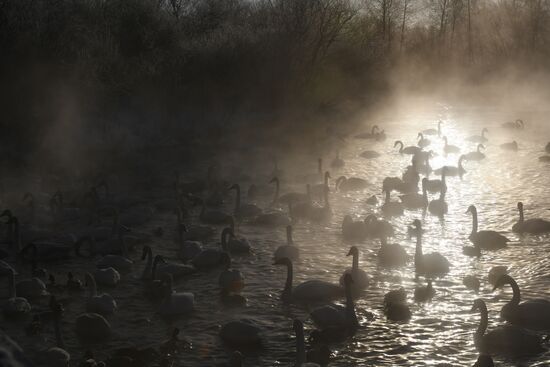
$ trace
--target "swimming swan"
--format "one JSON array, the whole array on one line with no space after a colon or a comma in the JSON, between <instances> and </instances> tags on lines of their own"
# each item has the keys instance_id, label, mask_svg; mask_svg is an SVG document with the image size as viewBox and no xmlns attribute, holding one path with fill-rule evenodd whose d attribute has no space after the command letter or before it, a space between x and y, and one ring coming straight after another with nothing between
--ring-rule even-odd
<instances>
[{"instance_id":1,"label":"swimming swan","mask_svg":"<svg viewBox=\"0 0 550 367\"><path fill-rule=\"evenodd\" d=\"M524 233L537 234L550 232L550 222L540 218L533 218L525 220L524 217L524 210L522 202L518 202L517 206L519 213L519 221L513 225L512 230L517 233Z\"/></svg>"},{"instance_id":2,"label":"swimming swan","mask_svg":"<svg viewBox=\"0 0 550 367\"><path fill-rule=\"evenodd\" d=\"M472 231L469 237L470 241L476 246L482 249L487 250L497 250L506 247L508 242L510 242L510 240L504 236L495 231L486 230L482 231L478 231L478 218L477 209L474 205L470 205L466 213L466 214L471 213L472 215Z\"/></svg>"}]
</instances>

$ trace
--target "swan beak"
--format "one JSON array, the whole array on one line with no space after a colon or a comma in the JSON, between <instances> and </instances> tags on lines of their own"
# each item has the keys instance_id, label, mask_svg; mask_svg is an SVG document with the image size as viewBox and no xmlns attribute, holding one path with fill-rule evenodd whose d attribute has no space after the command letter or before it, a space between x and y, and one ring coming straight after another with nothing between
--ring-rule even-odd
<instances>
[{"instance_id":1,"label":"swan beak","mask_svg":"<svg viewBox=\"0 0 550 367\"><path fill-rule=\"evenodd\" d=\"M352 251L349 251L346 256L351 256L352 254L353 256Z\"/></svg>"},{"instance_id":2,"label":"swan beak","mask_svg":"<svg viewBox=\"0 0 550 367\"><path fill-rule=\"evenodd\" d=\"M498 285L495 285L492 290L492 292L494 292L499 288Z\"/></svg>"},{"instance_id":3,"label":"swan beak","mask_svg":"<svg viewBox=\"0 0 550 367\"><path fill-rule=\"evenodd\" d=\"M478 308L474 305L471 309L470 312L475 312L477 309Z\"/></svg>"}]
</instances>

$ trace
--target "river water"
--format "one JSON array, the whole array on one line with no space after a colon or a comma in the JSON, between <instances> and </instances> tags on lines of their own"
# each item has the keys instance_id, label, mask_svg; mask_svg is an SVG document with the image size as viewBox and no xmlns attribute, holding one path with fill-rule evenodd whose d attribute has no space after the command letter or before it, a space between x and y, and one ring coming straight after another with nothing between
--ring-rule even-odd
<instances>
[{"instance_id":1,"label":"river water","mask_svg":"<svg viewBox=\"0 0 550 367\"><path fill-rule=\"evenodd\" d=\"M517 218L516 202L523 200L527 217L550 217L550 195L550 165L538 161L549 135L542 133L544 114L531 112L522 116L527 123L525 131L511 132L502 129L499 124L516 117L503 115L488 108L460 109L440 103L420 112L402 113L375 121L365 121L365 131L375 122L384 128L388 137L386 141L378 142L349 138L341 143L340 155L346 162L343 168L331 171L333 178L343 175L366 178L370 184L363 192L331 193L332 221L324 224L301 222L294 224L294 239L301 252L301 260L294 265L295 283L314 278L337 282L343 271L351 265L351 258L345 256L351 246L341 238L341 223L344 215L349 214L358 219L379 211L379 207L366 205L365 199L375 193L381 201L381 183L385 176L399 176L410 162L410 156L400 154L393 147L394 140L401 139L407 145L415 145L417 131L436 127L437 120L442 119L443 134L465 153L476 149L476 144L467 142L465 137L480 133L482 126L489 129L485 161L464 163L467 172L462 179L449 177L447 197L450 212L443 220L420 211L406 211L404 216L390 219L398 234L392 241L402 244L410 255L414 254L415 242L406 237L406 227L417 217L424 223L424 252L439 251L450 260L452 267L448 275L433 282L437 293L430 303L415 304L412 296L416 283L413 262L401 270L384 270L377 267L376 254L380 245L377 240L367 240L356 244L360 250L360 265L372 279L371 284L355 306L361 326L354 337L343 343L332 345L331 366L471 366L478 356L472 338L479 320L479 314L470 312L474 298L480 297L486 301L489 311L489 330L502 323L499 317L500 308L512 297L510 288L493 292L486 275L493 266L505 265L521 287L523 299L550 298L549 236L528 236L521 238L510 231ZM250 239L255 252L248 256L233 256L233 265L246 276L246 286L242 293L248 300L248 308L227 310L220 305L217 282L219 270L198 273L176 283L177 290L194 292L196 309L191 317L168 321L159 318L154 304L142 297L142 283L138 278L143 266L137 251L131 255L136 261L135 272L123 276L122 282L114 289L102 289L115 297L119 306L118 314L109 318L115 334L108 343L83 347L74 336L74 318L85 309L83 298L65 294L58 296L69 300L62 324L67 348L76 364L86 349L91 349L100 360L113 350L125 346L155 346L168 337L173 327L178 326L193 345L179 357L182 366L202 366L225 365L231 352L218 338L219 325L229 320L244 317L256 321L263 330L264 345L261 350L246 353L245 366L294 366L295 351L292 318L305 320L306 334L314 327L305 310L298 307L284 307L279 299L286 277L285 268L272 265L272 254L278 246L285 243L285 228L272 230L241 224L238 232ZM477 204L481 228L500 231L513 241L507 248L494 252L485 252L480 259L463 256L462 247L470 244L471 216L465 213L469 204ZM407 324L386 321L382 308L384 293L402 286L406 289L413 316ZM175 216L169 213L159 214L144 230L161 226L165 229L164 237L153 239L153 250L176 262L176 244L174 240ZM3 320L2 327L34 357L34 351L54 345L53 329L48 325L42 337L26 337L20 324ZM316 172L316 157L282 157L280 164L282 170L292 165L281 191L304 191L304 185L291 182L294 172ZM439 155L430 161L433 168L457 164L458 155L442 156L443 141L431 135L432 144L428 147ZM494 358L500 366L550 366L550 351L523 361ZM85 270L93 270L94 263L75 260L66 263L47 265L56 275L72 269L80 278ZM475 275L482 283L477 295L462 285L464 275ZM519 152L502 151L498 145L514 140L519 144ZM367 160L358 155L365 150L374 150L382 154L379 158ZM216 248L220 240L216 238L205 246ZM269 197L257 202L261 206L268 206ZM367 318L368 311L374 313L374 321ZM323 157L329 163L334 152ZM234 204L229 200L227 210Z\"/></svg>"}]
</instances>

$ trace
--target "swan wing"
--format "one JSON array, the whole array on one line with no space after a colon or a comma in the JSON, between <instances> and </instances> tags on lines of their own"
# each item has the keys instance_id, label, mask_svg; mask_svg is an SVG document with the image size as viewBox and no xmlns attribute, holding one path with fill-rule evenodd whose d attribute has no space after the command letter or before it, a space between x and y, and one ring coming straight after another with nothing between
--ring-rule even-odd
<instances>
[{"instance_id":1,"label":"swan wing","mask_svg":"<svg viewBox=\"0 0 550 367\"><path fill-rule=\"evenodd\" d=\"M342 327L346 325L346 309L344 306L332 304L322 306L314 309L310 314L311 317L315 324L321 329L325 329L333 327Z\"/></svg>"},{"instance_id":2,"label":"swan wing","mask_svg":"<svg viewBox=\"0 0 550 367\"><path fill-rule=\"evenodd\" d=\"M340 286L329 282L318 280L310 280L300 284L293 289L293 296L296 300L304 302L320 302L341 297L344 295L344 289Z\"/></svg>"}]
</instances>

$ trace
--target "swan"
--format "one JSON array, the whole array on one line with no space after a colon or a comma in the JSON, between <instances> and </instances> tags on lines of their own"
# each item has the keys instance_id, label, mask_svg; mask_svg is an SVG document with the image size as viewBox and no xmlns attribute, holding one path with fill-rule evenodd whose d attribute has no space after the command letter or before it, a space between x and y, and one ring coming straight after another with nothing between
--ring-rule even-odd
<instances>
[{"instance_id":1,"label":"swan","mask_svg":"<svg viewBox=\"0 0 550 367\"><path fill-rule=\"evenodd\" d=\"M385 130L380 130L382 131L377 132L374 136L375 141L379 142L380 141L385 141L386 139L386 135Z\"/></svg>"},{"instance_id":2,"label":"swan","mask_svg":"<svg viewBox=\"0 0 550 367\"><path fill-rule=\"evenodd\" d=\"M408 261L409 257L405 249L401 245L397 244L388 244L385 237L380 237L381 245L377 256L379 264L384 267L393 268L405 266Z\"/></svg>"},{"instance_id":3,"label":"swan","mask_svg":"<svg viewBox=\"0 0 550 367\"><path fill-rule=\"evenodd\" d=\"M365 151L361 152L359 156L366 159L372 159L380 157L380 153L370 150Z\"/></svg>"},{"instance_id":4,"label":"swan","mask_svg":"<svg viewBox=\"0 0 550 367\"><path fill-rule=\"evenodd\" d=\"M75 329L77 335L80 339L91 342L103 342L108 339L111 335L111 326L107 320L102 316L98 314L94 313L85 313L80 315L76 318Z\"/></svg>"},{"instance_id":5,"label":"swan","mask_svg":"<svg viewBox=\"0 0 550 367\"><path fill-rule=\"evenodd\" d=\"M423 178L422 183L422 184L426 189L429 193L440 193L443 188L447 189L446 188L446 169L442 169L441 172L441 179L437 179L431 180L427 177Z\"/></svg>"},{"instance_id":6,"label":"swan","mask_svg":"<svg viewBox=\"0 0 550 367\"><path fill-rule=\"evenodd\" d=\"M352 268L347 269L344 273L340 278L340 285L345 287L346 285L345 281L347 273L351 275L353 279L353 290L356 291L364 289L368 287L369 283L369 278L364 270L359 268L359 251L356 246L352 246L346 256L353 256Z\"/></svg>"},{"instance_id":7,"label":"swan","mask_svg":"<svg viewBox=\"0 0 550 367\"><path fill-rule=\"evenodd\" d=\"M524 129L524 124L523 120L519 119L515 120L517 121L511 122L506 122L501 124L502 127L507 129L514 130L520 130Z\"/></svg>"},{"instance_id":8,"label":"swan","mask_svg":"<svg viewBox=\"0 0 550 367\"><path fill-rule=\"evenodd\" d=\"M230 346L239 347L252 347L262 345L261 329L251 320L245 319L229 321L221 327L219 335L222 340Z\"/></svg>"},{"instance_id":9,"label":"swan","mask_svg":"<svg viewBox=\"0 0 550 367\"><path fill-rule=\"evenodd\" d=\"M487 250L497 250L506 247L508 242L510 242L510 240L504 236L495 231L486 230L482 231L478 231L478 218L477 209L474 205L470 205L466 213L466 214L471 213L472 215L472 231L469 237L470 241L476 246L482 249Z\"/></svg>"},{"instance_id":10,"label":"swan","mask_svg":"<svg viewBox=\"0 0 550 367\"><path fill-rule=\"evenodd\" d=\"M307 193L292 192L281 195L279 195L280 189L280 182L278 177L274 177L269 183L275 183L276 187L273 203L291 204L295 204L299 202L303 202L308 200L308 196Z\"/></svg>"},{"instance_id":11,"label":"swan","mask_svg":"<svg viewBox=\"0 0 550 367\"><path fill-rule=\"evenodd\" d=\"M348 273L344 275L343 280L345 285L346 301L346 305L344 306L333 304L329 304L315 308L311 311L310 316L317 327L322 330L341 331L346 333L350 336L353 335L359 325L355 311L355 307L352 295L352 287L354 283L352 275Z\"/></svg>"},{"instance_id":12,"label":"swan","mask_svg":"<svg viewBox=\"0 0 550 367\"><path fill-rule=\"evenodd\" d=\"M234 292L239 293L244 287L244 278L241 272L235 269L231 269L231 258L227 252L222 255L222 261L225 266L225 268L220 275L218 283L222 291L230 292Z\"/></svg>"},{"instance_id":13,"label":"swan","mask_svg":"<svg viewBox=\"0 0 550 367\"><path fill-rule=\"evenodd\" d=\"M80 279L75 278L72 272L69 271L67 274L67 278L66 285L67 290L71 292L78 292L84 290L83 285Z\"/></svg>"},{"instance_id":14,"label":"swan","mask_svg":"<svg viewBox=\"0 0 550 367\"><path fill-rule=\"evenodd\" d=\"M240 294L234 294L222 289L220 293L220 301L222 305L228 308L245 307L247 306L247 301L246 297L245 297Z\"/></svg>"},{"instance_id":15,"label":"swan","mask_svg":"<svg viewBox=\"0 0 550 367\"><path fill-rule=\"evenodd\" d=\"M463 279L463 284L467 289L471 289L472 290L476 293L478 293L480 288L480 282L478 278L472 275L466 275Z\"/></svg>"},{"instance_id":16,"label":"swan","mask_svg":"<svg viewBox=\"0 0 550 367\"><path fill-rule=\"evenodd\" d=\"M444 143L444 149L443 149L445 154L456 154L460 153L460 148L454 145L450 145L448 144L448 140L446 136L443 137Z\"/></svg>"},{"instance_id":17,"label":"swan","mask_svg":"<svg viewBox=\"0 0 550 367\"><path fill-rule=\"evenodd\" d=\"M63 311L63 307L52 297L50 304L50 308L52 309L54 326L56 341L56 347L53 347L41 352L39 358L44 361L50 367L65 367L70 366L70 355L64 348L64 344L60 322Z\"/></svg>"},{"instance_id":18,"label":"swan","mask_svg":"<svg viewBox=\"0 0 550 367\"><path fill-rule=\"evenodd\" d=\"M494 367L494 363L492 357L488 355L484 354L480 354L476 362L473 366L474 367Z\"/></svg>"},{"instance_id":19,"label":"swan","mask_svg":"<svg viewBox=\"0 0 550 367\"><path fill-rule=\"evenodd\" d=\"M352 177L340 176L336 181L335 187L337 191L347 192L348 191L359 191L364 189L368 186L368 182L364 179L356 177Z\"/></svg>"},{"instance_id":20,"label":"swan","mask_svg":"<svg viewBox=\"0 0 550 367\"><path fill-rule=\"evenodd\" d=\"M16 283L16 292L20 297L32 300L42 298L40 297L49 296L49 293L46 286L43 281L38 278L34 277L33 278L25 279L20 281Z\"/></svg>"},{"instance_id":21,"label":"swan","mask_svg":"<svg viewBox=\"0 0 550 367\"><path fill-rule=\"evenodd\" d=\"M473 151L468 153L464 155L464 159L468 161L480 161L484 159L485 159L486 155L480 151L482 150L480 149L485 149L485 146L482 144L478 144L477 147L476 151Z\"/></svg>"},{"instance_id":22,"label":"swan","mask_svg":"<svg viewBox=\"0 0 550 367\"><path fill-rule=\"evenodd\" d=\"M385 220L379 219L373 214L369 214L365 219L365 223L367 235L372 238L382 238L393 237L395 233L393 226L389 222Z\"/></svg>"},{"instance_id":23,"label":"swan","mask_svg":"<svg viewBox=\"0 0 550 367\"><path fill-rule=\"evenodd\" d=\"M145 282L144 292L147 298L154 300L161 300L165 294L165 284L161 279L157 279L157 270L158 264L162 259L161 255L157 255L149 266L149 259L142 278Z\"/></svg>"},{"instance_id":24,"label":"swan","mask_svg":"<svg viewBox=\"0 0 550 367\"><path fill-rule=\"evenodd\" d=\"M30 313L31 309L31 305L25 298L17 296L15 281L15 272L11 268L7 273L9 284L8 288L9 290L9 296L7 300L3 306L3 311L7 318L13 317L17 317L25 315Z\"/></svg>"},{"instance_id":25,"label":"swan","mask_svg":"<svg viewBox=\"0 0 550 367\"><path fill-rule=\"evenodd\" d=\"M391 190L385 190L385 199L384 203L381 207L381 210L384 215L388 217L399 216L403 215L404 213L404 208L402 203L398 202L392 202L390 196L390 194Z\"/></svg>"},{"instance_id":26,"label":"swan","mask_svg":"<svg viewBox=\"0 0 550 367\"><path fill-rule=\"evenodd\" d=\"M489 283L490 284L494 286L500 278L501 277L508 274L508 267L506 266L493 266L488 273L487 279Z\"/></svg>"},{"instance_id":27,"label":"swan","mask_svg":"<svg viewBox=\"0 0 550 367\"><path fill-rule=\"evenodd\" d=\"M238 218L247 218L254 217L262 213L262 209L257 206L258 205L252 204L241 204L241 190L239 184L233 184L228 190L236 190L236 198L235 203L234 216Z\"/></svg>"},{"instance_id":28,"label":"swan","mask_svg":"<svg viewBox=\"0 0 550 367\"><path fill-rule=\"evenodd\" d=\"M406 302L407 295L405 290L402 286L401 288L394 290L390 291L384 295L384 312L386 316L389 320L397 322L408 321L412 316L410 309Z\"/></svg>"},{"instance_id":29,"label":"swan","mask_svg":"<svg viewBox=\"0 0 550 367\"><path fill-rule=\"evenodd\" d=\"M229 237L227 241L227 248L230 253L239 254L249 254L251 251L251 247L250 243L248 239L244 237L237 237L235 234L235 224L232 219L231 225L228 229L230 230L227 233Z\"/></svg>"},{"instance_id":30,"label":"swan","mask_svg":"<svg viewBox=\"0 0 550 367\"><path fill-rule=\"evenodd\" d=\"M209 226L197 225L190 226L186 226L183 222L183 214L182 209L178 206L177 215L177 228L176 226L177 234L177 239L180 243L183 241L203 241L211 237L215 234L215 229Z\"/></svg>"},{"instance_id":31,"label":"swan","mask_svg":"<svg viewBox=\"0 0 550 367\"><path fill-rule=\"evenodd\" d=\"M466 172L466 171L463 167L462 162L466 159L466 155L461 155L459 158L457 167L453 166L444 166L434 171L434 174L439 175L443 174L442 173L444 168L445 168L447 177L453 177L458 176L462 177Z\"/></svg>"},{"instance_id":32,"label":"swan","mask_svg":"<svg viewBox=\"0 0 550 367\"><path fill-rule=\"evenodd\" d=\"M514 151L518 151L518 143L515 141L508 143L504 143L500 145L500 148L504 150Z\"/></svg>"},{"instance_id":33,"label":"swan","mask_svg":"<svg viewBox=\"0 0 550 367\"><path fill-rule=\"evenodd\" d=\"M217 249L208 249L204 250L194 257L191 261L195 268L200 269L206 269L214 267L221 265L223 260L222 255L227 249L227 243L226 238L230 231L230 228L225 228L221 234L221 250Z\"/></svg>"},{"instance_id":34,"label":"swan","mask_svg":"<svg viewBox=\"0 0 550 367\"><path fill-rule=\"evenodd\" d=\"M433 277L442 276L448 273L450 268L450 262L442 255L438 252L435 252L427 254L423 254L422 247L422 226L420 221L417 219L413 221L414 229L411 229L414 235L416 235L417 239L415 255L415 271L416 275L423 275L427 277Z\"/></svg>"},{"instance_id":35,"label":"swan","mask_svg":"<svg viewBox=\"0 0 550 367\"><path fill-rule=\"evenodd\" d=\"M12 271L14 274L18 274L17 273L13 267L7 263L1 260L0 261L0 276L6 276L11 274Z\"/></svg>"},{"instance_id":36,"label":"swan","mask_svg":"<svg viewBox=\"0 0 550 367\"><path fill-rule=\"evenodd\" d=\"M321 222L326 221L330 219L332 215L332 210L330 205L329 196L329 189L326 185L324 196L324 206L311 205L307 213L307 217L314 222Z\"/></svg>"},{"instance_id":37,"label":"swan","mask_svg":"<svg viewBox=\"0 0 550 367\"><path fill-rule=\"evenodd\" d=\"M441 136L441 127L442 121L438 121L437 125L437 129L432 128L423 130L422 133L425 135L434 135Z\"/></svg>"},{"instance_id":38,"label":"swan","mask_svg":"<svg viewBox=\"0 0 550 367\"><path fill-rule=\"evenodd\" d=\"M364 240L367 236L367 230L365 221L354 221L350 215L346 215L343 220L342 225L342 233L343 237L347 240Z\"/></svg>"},{"instance_id":39,"label":"swan","mask_svg":"<svg viewBox=\"0 0 550 367\"><path fill-rule=\"evenodd\" d=\"M537 234L550 232L550 222L540 218L533 218L525 220L524 217L523 203L518 201L517 206L519 213L519 221L513 225L512 230L517 233L524 233Z\"/></svg>"},{"instance_id":40,"label":"swan","mask_svg":"<svg viewBox=\"0 0 550 367\"><path fill-rule=\"evenodd\" d=\"M544 162L550 162L550 156L540 156L538 159L539 161Z\"/></svg>"},{"instance_id":41,"label":"swan","mask_svg":"<svg viewBox=\"0 0 550 367\"><path fill-rule=\"evenodd\" d=\"M355 136L356 139L374 139L379 128L377 125L372 126L372 127L370 132L365 132L357 134Z\"/></svg>"},{"instance_id":42,"label":"swan","mask_svg":"<svg viewBox=\"0 0 550 367\"><path fill-rule=\"evenodd\" d=\"M340 168L344 167L345 163L345 161L341 158L338 150L337 149L336 156L331 162L331 167L334 168Z\"/></svg>"},{"instance_id":43,"label":"swan","mask_svg":"<svg viewBox=\"0 0 550 367\"><path fill-rule=\"evenodd\" d=\"M97 268L106 268L111 267L115 269L120 272L128 272L132 270L133 264L132 260L128 258L128 250L125 241L123 237L119 237L119 244L121 251L122 255L107 255L100 259L96 264Z\"/></svg>"},{"instance_id":44,"label":"swan","mask_svg":"<svg viewBox=\"0 0 550 367\"><path fill-rule=\"evenodd\" d=\"M274 254L274 260L276 261L283 258L288 258L292 261L298 260L299 256L299 248L294 245L292 234L293 227L289 224L286 228L286 232L287 244L279 246L276 250Z\"/></svg>"},{"instance_id":45,"label":"swan","mask_svg":"<svg viewBox=\"0 0 550 367\"><path fill-rule=\"evenodd\" d=\"M415 146L410 146L404 147L404 145L402 141L398 140L394 142L394 149L396 146L400 146L399 151L400 154L406 154L413 155L418 153L422 151L423 150L419 147Z\"/></svg>"},{"instance_id":46,"label":"swan","mask_svg":"<svg viewBox=\"0 0 550 367\"><path fill-rule=\"evenodd\" d=\"M196 271L194 267L190 265L167 262L162 255L156 255L155 259L157 263L157 267L156 271L160 279L165 277L163 276L170 275L176 279L182 277L192 274Z\"/></svg>"},{"instance_id":47,"label":"swan","mask_svg":"<svg viewBox=\"0 0 550 367\"><path fill-rule=\"evenodd\" d=\"M225 224L229 224L231 219L231 215L219 210L215 210L211 209L207 210L206 208L206 204L203 202L201 211L199 215L199 219L203 222L209 224L218 225Z\"/></svg>"},{"instance_id":48,"label":"swan","mask_svg":"<svg viewBox=\"0 0 550 367\"><path fill-rule=\"evenodd\" d=\"M421 303L430 301L435 295L435 291L433 288L432 281L433 280L429 279L428 280L427 286L423 287L417 287L415 288L414 295L415 301Z\"/></svg>"},{"instance_id":49,"label":"swan","mask_svg":"<svg viewBox=\"0 0 550 367\"><path fill-rule=\"evenodd\" d=\"M163 316L173 316L186 315L190 313L194 310L194 294L189 292L173 292L173 278L171 274L165 274L163 279L165 283L165 297L158 310L159 314Z\"/></svg>"},{"instance_id":50,"label":"swan","mask_svg":"<svg viewBox=\"0 0 550 367\"><path fill-rule=\"evenodd\" d=\"M296 319L293 322L293 327L296 337L296 362L295 367L319 367L318 363L312 363L310 362L306 363L307 357L305 345L304 330L303 324L300 320Z\"/></svg>"},{"instance_id":51,"label":"swan","mask_svg":"<svg viewBox=\"0 0 550 367\"><path fill-rule=\"evenodd\" d=\"M480 299L475 299L471 312L479 311L481 315L480 324L474 336L474 342L478 350L482 353L493 355L496 354L510 356L516 356L537 354L543 351L540 338L515 325L506 325L500 326L486 333L488 322L488 314L487 307L484 301Z\"/></svg>"},{"instance_id":52,"label":"swan","mask_svg":"<svg viewBox=\"0 0 550 367\"><path fill-rule=\"evenodd\" d=\"M448 213L448 205L445 201L446 189L446 184L442 189L440 193L440 197L437 199L431 201L428 205L428 210L431 214L439 217L443 217L444 215Z\"/></svg>"},{"instance_id":53,"label":"swan","mask_svg":"<svg viewBox=\"0 0 550 367\"><path fill-rule=\"evenodd\" d=\"M112 267L108 267L101 269L95 269L93 273L94 278L97 284L113 287L119 283L121 278L120 274L117 270Z\"/></svg>"},{"instance_id":54,"label":"swan","mask_svg":"<svg viewBox=\"0 0 550 367\"><path fill-rule=\"evenodd\" d=\"M287 258L283 258L274 262L275 265L285 265L287 268L287 280L281 298L286 303L311 303L327 301L340 298L344 295L344 290L341 286L321 280L309 280L302 283L293 288L293 265L291 260Z\"/></svg>"},{"instance_id":55,"label":"swan","mask_svg":"<svg viewBox=\"0 0 550 367\"><path fill-rule=\"evenodd\" d=\"M488 129L487 128L483 128L481 132L481 135L474 135L467 138L465 139L468 141L476 143L484 143L488 141L489 140L485 137L485 133L488 133Z\"/></svg>"},{"instance_id":56,"label":"swan","mask_svg":"<svg viewBox=\"0 0 550 367\"><path fill-rule=\"evenodd\" d=\"M429 146L431 143L429 139L423 137L425 136L420 132L419 132L417 137L418 139L417 145L421 148L423 148Z\"/></svg>"},{"instance_id":57,"label":"swan","mask_svg":"<svg viewBox=\"0 0 550 367\"><path fill-rule=\"evenodd\" d=\"M184 262L190 261L201 252L203 251L202 242L186 240L181 242L177 254L178 258Z\"/></svg>"},{"instance_id":58,"label":"swan","mask_svg":"<svg viewBox=\"0 0 550 367\"><path fill-rule=\"evenodd\" d=\"M317 198L322 198L324 195L325 187L329 187L329 180L331 177L329 170L324 173L323 183L315 184L310 186L310 195Z\"/></svg>"},{"instance_id":59,"label":"swan","mask_svg":"<svg viewBox=\"0 0 550 367\"><path fill-rule=\"evenodd\" d=\"M96 313L102 315L109 315L114 313L117 309L117 303L111 295L106 293L98 295L97 291L97 287L94 277L89 273L85 273L85 284L89 289L89 294L88 298L86 302L86 311L90 313Z\"/></svg>"},{"instance_id":60,"label":"swan","mask_svg":"<svg viewBox=\"0 0 550 367\"><path fill-rule=\"evenodd\" d=\"M502 318L515 325L534 330L550 330L550 301L543 299L536 299L525 301L520 303L521 299L520 288L514 279L508 275L502 275L498 280L494 286L493 291L508 284L512 287L513 293L513 299L501 308L501 314Z\"/></svg>"},{"instance_id":61,"label":"swan","mask_svg":"<svg viewBox=\"0 0 550 367\"><path fill-rule=\"evenodd\" d=\"M422 181L422 194L416 193L410 193L399 196L404 208L411 210L421 209L425 208L428 204L427 192L425 187L425 183L426 177Z\"/></svg>"},{"instance_id":62,"label":"swan","mask_svg":"<svg viewBox=\"0 0 550 367\"><path fill-rule=\"evenodd\" d=\"M271 212L267 212L260 215L253 221L253 224L263 226L275 227L284 226L291 224L291 220L287 214L281 211L273 211Z\"/></svg>"},{"instance_id":63,"label":"swan","mask_svg":"<svg viewBox=\"0 0 550 367\"><path fill-rule=\"evenodd\" d=\"M315 173L309 173L301 175L297 177L297 181L298 181L302 183L315 183L322 179L323 177L323 159L318 157L317 162L317 172Z\"/></svg>"}]
</instances>

